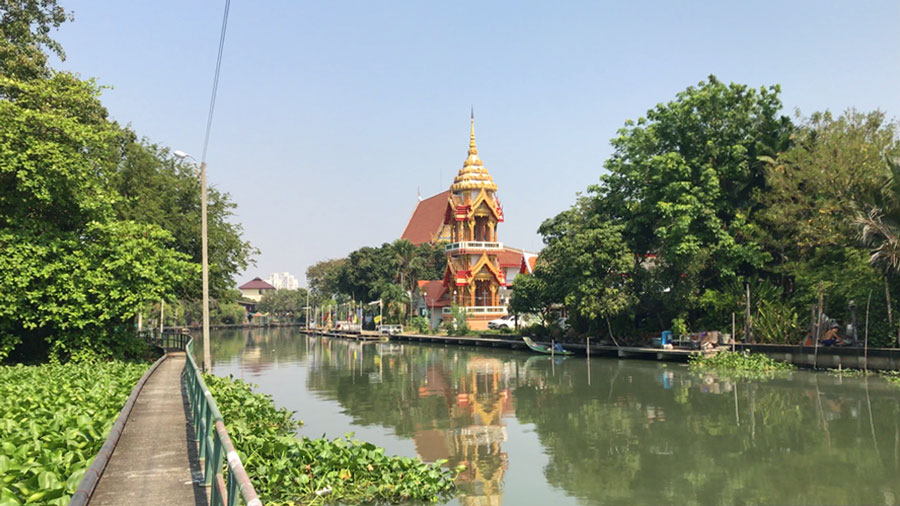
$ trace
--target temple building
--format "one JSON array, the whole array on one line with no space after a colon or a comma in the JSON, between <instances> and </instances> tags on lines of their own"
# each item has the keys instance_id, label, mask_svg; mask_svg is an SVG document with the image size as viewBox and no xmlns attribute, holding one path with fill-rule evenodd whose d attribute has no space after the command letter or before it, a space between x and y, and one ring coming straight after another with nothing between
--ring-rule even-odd
<instances>
[{"instance_id":1,"label":"temple building","mask_svg":"<svg viewBox=\"0 0 900 506\"><path fill-rule=\"evenodd\" d=\"M444 244L447 255L447 265L441 282L423 280L419 282L419 306L432 316L432 327L450 319L452 303L467 310L469 328L477 330L486 329L489 321L506 314L510 294L509 290L515 277L535 254L514 248L505 247L499 239L498 227L504 220L503 211L497 196L498 188L479 157L472 117L470 127L470 137L467 157L448 190L426 199L420 200L401 237L417 245L423 243Z\"/></svg>"}]
</instances>

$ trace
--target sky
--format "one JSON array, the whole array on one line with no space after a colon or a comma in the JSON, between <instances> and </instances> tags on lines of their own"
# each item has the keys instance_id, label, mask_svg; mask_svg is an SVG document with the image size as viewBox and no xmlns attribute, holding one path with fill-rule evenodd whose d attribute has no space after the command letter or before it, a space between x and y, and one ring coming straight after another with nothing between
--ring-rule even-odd
<instances>
[{"instance_id":1,"label":"sky","mask_svg":"<svg viewBox=\"0 0 900 506\"><path fill-rule=\"evenodd\" d=\"M466 2L324 2L232 0L218 94L207 159L209 183L230 194L247 239L260 250L256 266L237 276L236 284L286 270L301 279L310 264L399 238L416 204L418 191L425 198L448 188L467 155L470 107L474 107L479 154L497 184L506 219L498 233L506 245L537 251L542 245L537 229L542 221L573 205L576 195L599 180L617 128L709 76L756 87L781 84L784 113L880 109L896 120L900 113L900 1L804 1ZM101 2L84 0L59 0L76 18L53 34L66 50L67 59L57 66L105 85L102 99L113 118L154 142L201 157L224 1Z\"/></svg>"}]
</instances>

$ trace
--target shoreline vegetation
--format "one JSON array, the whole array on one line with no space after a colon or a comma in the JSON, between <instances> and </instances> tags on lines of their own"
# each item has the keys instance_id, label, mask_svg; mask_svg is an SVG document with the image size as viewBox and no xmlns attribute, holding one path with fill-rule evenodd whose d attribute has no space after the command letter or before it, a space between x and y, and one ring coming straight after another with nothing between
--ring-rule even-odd
<instances>
[{"instance_id":1,"label":"shoreline vegetation","mask_svg":"<svg viewBox=\"0 0 900 506\"><path fill-rule=\"evenodd\" d=\"M417 458L386 456L383 448L355 439L352 433L333 439L323 437L315 439L294 435L303 422L294 420L293 413L283 408L277 408L271 396L254 391L254 385L235 378L204 374L204 379L222 414L228 431L259 497L267 504L289 506L320 501L328 503L356 503L418 501L436 502L451 497L456 490L455 480L464 467L460 466L451 471L441 469L443 460L428 464Z\"/></svg>"},{"instance_id":2,"label":"shoreline vegetation","mask_svg":"<svg viewBox=\"0 0 900 506\"><path fill-rule=\"evenodd\" d=\"M0 366L0 505L9 506L30 503L66 505L104 442L117 416L138 380L150 366L149 362L95 361L80 363Z\"/></svg>"},{"instance_id":3,"label":"shoreline vegetation","mask_svg":"<svg viewBox=\"0 0 900 506\"><path fill-rule=\"evenodd\" d=\"M793 365L788 363L776 361L765 355L757 353L721 351L713 354L706 355L699 353L693 354L689 357L688 366L691 371L698 373L712 372L730 379L763 379L775 377L777 373L786 373L798 369Z\"/></svg>"}]
</instances>

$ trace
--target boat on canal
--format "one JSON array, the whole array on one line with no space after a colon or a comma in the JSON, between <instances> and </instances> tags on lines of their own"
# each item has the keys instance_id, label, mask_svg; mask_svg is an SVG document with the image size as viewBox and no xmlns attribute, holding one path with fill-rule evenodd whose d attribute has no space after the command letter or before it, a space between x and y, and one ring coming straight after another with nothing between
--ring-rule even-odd
<instances>
[{"instance_id":1,"label":"boat on canal","mask_svg":"<svg viewBox=\"0 0 900 506\"><path fill-rule=\"evenodd\" d=\"M550 346L540 345L534 342L527 336L523 336L523 340L529 349L538 353L550 355L552 354L568 356L574 354L574 352L562 349L552 350Z\"/></svg>"}]
</instances>

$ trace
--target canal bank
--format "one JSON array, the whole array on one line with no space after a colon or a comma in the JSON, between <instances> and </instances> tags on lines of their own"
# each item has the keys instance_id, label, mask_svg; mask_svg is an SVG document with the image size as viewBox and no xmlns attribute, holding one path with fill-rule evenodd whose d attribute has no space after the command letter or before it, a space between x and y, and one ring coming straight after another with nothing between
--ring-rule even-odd
<instances>
[{"instance_id":1,"label":"canal bank","mask_svg":"<svg viewBox=\"0 0 900 506\"><path fill-rule=\"evenodd\" d=\"M747 344L739 343L734 346L735 350L763 354L777 361L790 363L802 368L836 369L866 369L888 371L900 371L900 349L886 348L837 347L759 344ZM567 343L564 347L577 355L599 357L633 358L651 360L686 362L696 351L684 349L664 349L647 347L618 346L597 344ZM409 334L394 334L387 337L392 341L434 343L448 345L473 346L514 349L528 349L519 335L470 336L452 336ZM319 336L357 340L378 340L382 337L374 334L327 331L299 328L300 333ZM715 350L731 350L732 346L720 346Z\"/></svg>"}]
</instances>

